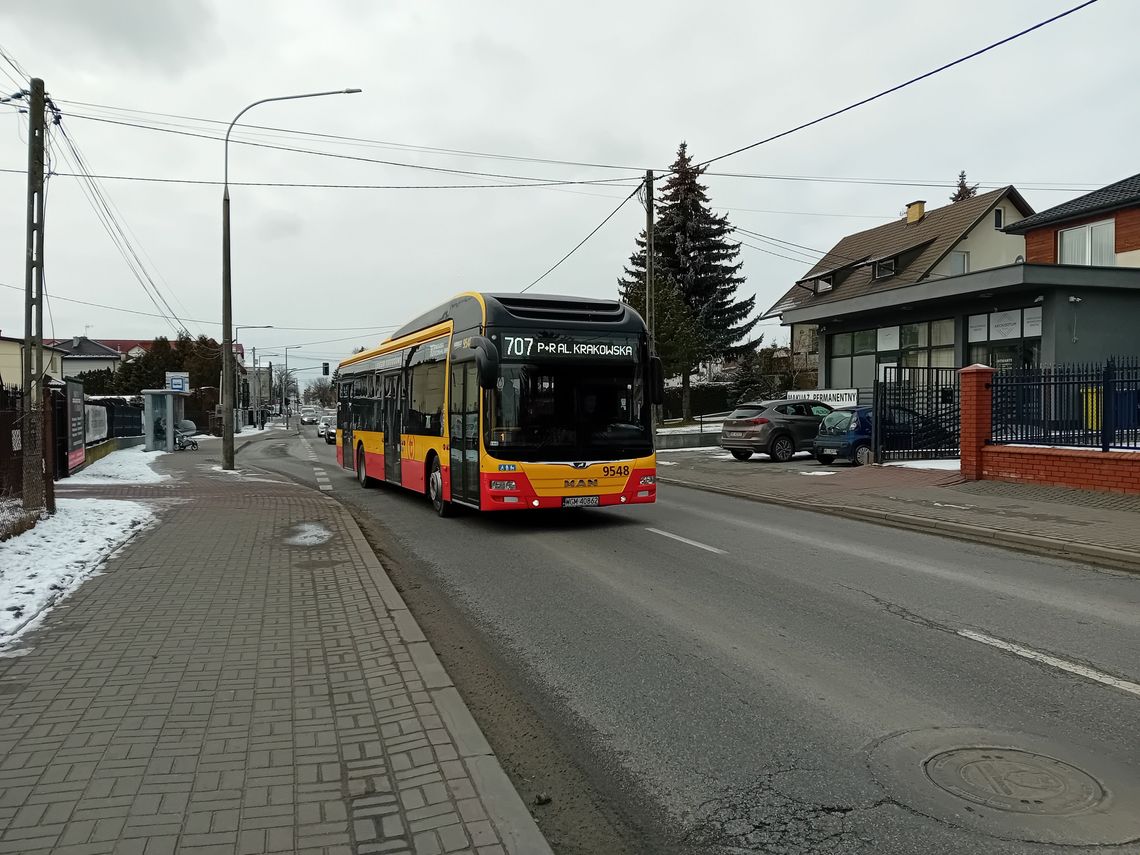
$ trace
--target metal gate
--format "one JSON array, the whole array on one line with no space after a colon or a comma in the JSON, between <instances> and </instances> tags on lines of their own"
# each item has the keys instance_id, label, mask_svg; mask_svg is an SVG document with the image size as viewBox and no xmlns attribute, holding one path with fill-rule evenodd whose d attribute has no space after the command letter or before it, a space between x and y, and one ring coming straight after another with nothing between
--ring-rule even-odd
<instances>
[{"instance_id":1,"label":"metal gate","mask_svg":"<svg viewBox=\"0 0 1140 855\"><path fill-rule=\"evenodd\" d=\"M874 388L873 440L876 462L958 458L960 453L959 375L957 369L880 366L880 376Z\"/></svg>"}]
</instances>

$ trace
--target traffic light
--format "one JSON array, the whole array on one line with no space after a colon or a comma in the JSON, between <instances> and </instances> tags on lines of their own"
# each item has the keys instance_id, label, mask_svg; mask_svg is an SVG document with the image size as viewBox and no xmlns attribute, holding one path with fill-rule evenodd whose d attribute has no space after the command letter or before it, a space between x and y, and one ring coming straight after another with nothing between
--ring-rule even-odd
<instances>
[{"instance_id":1,"label":"traffic light","mask_svg":"<svg viewBox=\"0 0 1140 855\"><path fill-rule=\"evenodd\" d=\"M322 374L326 376L330 374L329 367L329 362L322 362Z\"/></svg>"}]
</instances>

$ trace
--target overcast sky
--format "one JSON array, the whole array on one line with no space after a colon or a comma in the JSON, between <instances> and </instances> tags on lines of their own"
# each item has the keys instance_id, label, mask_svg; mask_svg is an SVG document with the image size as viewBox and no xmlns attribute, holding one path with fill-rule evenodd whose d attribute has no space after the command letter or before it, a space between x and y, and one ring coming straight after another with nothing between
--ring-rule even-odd
<instances>
[{"instance_id":1,"label":"overcast sky","mask_svg":"<svg viewBox=\"0 0 1140 855\"><path fill-rule=\"evenodd\" d=\"M1076 0L965 0L961 2L645 2L446 2L134 0L40 0L0 7L2 45L29 74L43 77L90 169L99 174L218 181L223 171L221 142L92 121L92 116L218 135L210 123L107 109L111 107L227 121L247 103L263 97L356 86L365 93L261 106L246 116L250 123L400 144L380 145L246 132L240 138L419 165L549 179L611 179L669 165L682 138L697 159L713 157L864 97L1076 5ZM337 358L382 338L384 330L464 289L519 291L569 250L630 191L618 188L330 189L234 186L233 195L234 322L280 328L243 331L239 339L264 351L302 342L290 365ZM1036 183L1092 188L1140 171L1135 87L1140 80L1140 2L1105 0L1007 46L854 112L716 164L714 171L952 183L960 168L985 184L1014 183L1038 211L1080 194L1074 190L1033 189ZM218 335L220 311L220 187L107 180L102 183L168 300L193 331ZM709 176L710 197L738 226L823 251L845 234L893 219L912 198L943 205L951 189ZM156 311L90 208L77 179L60 176L50 182L46 248L49 294L146 312ZM232 181L351 184L479 184L471 177L231 144ZM610 297L645 216L635 199L534 291ZM164 319L53 301L48 333L124 339L172 333ZM0 207L0 284L23 286L25 178L0 172L5 204ZM763 310L812 265L800 252L793 261L744 247L745 289ZM0 116L0 168L26 169L26 118L7 107ZM401 146L433 147L631 167L625 170L427 153ZM0 287L0 331L22 336L22 294ZM55 169L71 172L57 132ZM769 341L787 335L767 326Z\"/></svg>"}]
</instances>

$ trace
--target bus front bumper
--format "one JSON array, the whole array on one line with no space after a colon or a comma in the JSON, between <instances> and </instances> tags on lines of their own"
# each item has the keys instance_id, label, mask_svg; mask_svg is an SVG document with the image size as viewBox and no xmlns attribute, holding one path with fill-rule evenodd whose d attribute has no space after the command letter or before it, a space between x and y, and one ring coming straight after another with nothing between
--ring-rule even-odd
<instances>
[{"instance_id":1,"label":"bus front bumper","mask_svg":"<svg viewBox=\"0 0 1140 855\"><path fill-rule=\"evenodd\" d=\"M634 469L625 485L620 491L604 492L587 487L574 489L559 495L538 495L523 472L514 472L507 476L502 473L482 473L481 510L511 510L544 509L575 507L608 507L655 502L657 489L655 469ZM514 489L503 489L504 484L514 484Z\"/></svg>"}]
</instances>

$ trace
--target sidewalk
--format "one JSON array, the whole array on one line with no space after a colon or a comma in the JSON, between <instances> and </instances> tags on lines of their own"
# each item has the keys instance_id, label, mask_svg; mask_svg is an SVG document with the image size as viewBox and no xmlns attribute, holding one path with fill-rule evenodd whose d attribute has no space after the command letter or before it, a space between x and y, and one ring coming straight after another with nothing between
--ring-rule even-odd
<instances>
[{"instance_id":1,"label":"sidewalk","mask_svg":"<svg viewBox=\"0 0 1140 855\"><path fill-rule=\"evenodd\" d=\"M159 524L138 536L23 640L20 657L0 658L0 853L83 855L146 853L479 853L549 853L549 848L441 665L351 517L339 504L317 492L257 472L238 475L217 471L217 453L204 449L161 457L157 466L175 479L154 485L60 487L60 498L94 496L149 501L158 509Z\"/></svg>"},{"instance_id":2,"label":"sidewalk","mask_svg":"<svg viewBox=\"0 0 1140 855\"><path fill-rule=\"evenodd\" d=\"M1140 497L990 481L964 482L957 472L891 467L805 466L799 469L781 469L759 459L745 463L721 460L708 454L680 454L670 454L668 469L659 470L659 481L704 489L890 525L1000 545L1122 569L1140 571Z\"/></svg>"}]
</instances>

